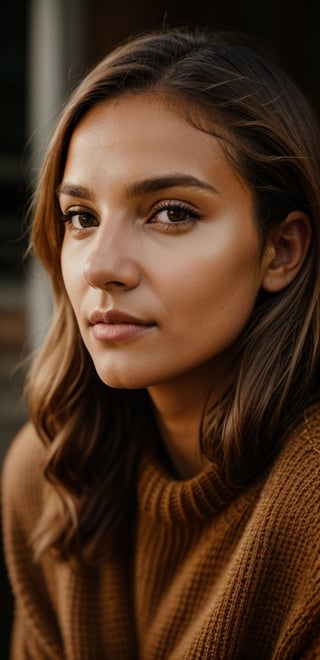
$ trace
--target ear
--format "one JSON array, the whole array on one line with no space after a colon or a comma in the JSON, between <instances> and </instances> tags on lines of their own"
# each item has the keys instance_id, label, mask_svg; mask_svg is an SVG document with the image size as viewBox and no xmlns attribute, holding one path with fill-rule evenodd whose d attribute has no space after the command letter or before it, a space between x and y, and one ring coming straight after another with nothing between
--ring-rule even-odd
<instances>
[{"instance_id":1,"label":"ear","mask_svg":"<svg viewBox=\"0 0 320 660\"><path fill-rule=\"evenodd\" d=\"M309 218L304 212L296 211L292 211L281 224L274 228L270 233L265 253L266 265L262 282L262 287L269 292L276 292L282 290L292 281L299 271L303 264L310 244L311 236L311 224Z\"/></svg>"}]
</instances>

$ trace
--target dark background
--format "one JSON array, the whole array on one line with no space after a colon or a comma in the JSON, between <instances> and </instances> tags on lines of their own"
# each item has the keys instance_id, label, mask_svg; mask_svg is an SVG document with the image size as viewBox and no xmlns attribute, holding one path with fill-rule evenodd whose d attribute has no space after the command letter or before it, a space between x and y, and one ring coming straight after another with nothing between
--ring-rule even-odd
<instances>
[{"instance_id":1,"label":"dark background","mask_svg":"<svg viewBox=\"0 0 320 660\"><path fill-rule=\"evenodd\" d=\"M0 447L0 464L11 439L27 415L20 401L22 386L21 372L15 373L14 368L19 361L28 338L28 314L25 290L27 271L23 257L26 245L24 221L27 203L31 193L27 157L29 140L27 116L28 92L28 55L30 47L30 15L32 0L18 0L2 5L0 27L0 200L0 422L1 426ZM74 34L74 25L69 20L67 9L61 37L67 48L70 38L81 40L79 51L81 55L72 68L79 75L98 60L115 45L128 36L153 28L195 24L231 30L239 30L253 36L267 48L301 87L320 117L320 3L312 4L280 0L223 0L207 2L200 0L192 2L153 0L153 2L114 0L70 0L74 8L80 7L83 14L83 28L80 35ZM12 617L12 600L2 556L0 556L0 618L1 622L0 659L8 658L8 642ZM42 0L46 3L57 2L61 0ZM63 7L67 7L69 0L65 0Z\"/></svg>"}]
</instances>

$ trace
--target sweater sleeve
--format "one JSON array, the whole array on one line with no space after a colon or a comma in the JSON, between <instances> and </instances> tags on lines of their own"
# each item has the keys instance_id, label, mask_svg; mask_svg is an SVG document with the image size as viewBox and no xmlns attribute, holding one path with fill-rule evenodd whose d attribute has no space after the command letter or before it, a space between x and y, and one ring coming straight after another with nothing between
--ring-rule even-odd
<instances>
[{"instance_id":1,"label":"sweater sleeve","mask_svg":"<svg viewBox=\"0 0 320 660\"><path fill-rule=\"evenodd\" d=\"M31 424L27 424L15 438L5 458L2 475L2 506L4 553L15 602L15 610L11 648L11 660L39 660L59 660L63 657L61 641L52 599L50 595L48 575L45 562L35 563L30 542L30 537L41 513L43 498L43 468L45 451ZM55 579L51 575L51 581Z\"/></svg>"},{"instance_id":2,"label":"sweater sleeve","mask_svg":"<svg viewBox=\"0 0 320 660\"><path fill-rule=\"evenodd\" d=\"M319 545L318 543L316 553L311 553L308 569L305 574L302 586L295 603L294 611L288 631L291 635L292 640L297 639L297 649L293 640L293 648L295 648L295 655L288 650L287 657L296 657L302 660L317 660L320 656L320 568ZM317 554L314 561L313 556Z\"/></svg>"},{"instance_id":3,"label":"sweater sleeve","mask_svg":"<svg viewBox=\"0 0 320 660\"><path fill-rule=\"evenodd\" d=\"M300 660L316 660L320 658L320 488L320 411L318 410L313 414L307 415L301 431L297 430L284 452L284 463L279 461L278 472L282 473L279 482L279 503L282 499L283 506L278 510L279 524L281 528L279 538L286 536L289 552L285 567L287 575L290 571L292 582L288 584L288 594L292 585L295 585L294 596L284 622L284 633L276 658L296 658Z\"/></svg>"}]
</instances>

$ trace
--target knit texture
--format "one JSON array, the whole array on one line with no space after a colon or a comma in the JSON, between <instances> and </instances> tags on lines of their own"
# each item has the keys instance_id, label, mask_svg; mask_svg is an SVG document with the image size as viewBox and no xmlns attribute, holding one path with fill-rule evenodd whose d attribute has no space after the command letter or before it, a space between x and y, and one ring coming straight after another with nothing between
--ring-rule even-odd
<instances>
[{"instance_id":1,"label":"knit texture","mask_svg":"<svg viewBox=\"0 0 320 660\"><path fill-rule=\"evenodd\" d=\"M320 657L320 411L315 411L289 439L273 464L242 492L227 488L216 466L212 464L196 477L187 481L174 481L150 450L141 461L138 482L138 505L135 542L128 542L127 557L107 562L101 567L76 569L47 555L37 565L33 561L29 541L30 534L41 512L44 484L42 473L45 451L30 425L24 428L13 443L6 458L3 476L3 514L5 554L16 601L16 610L12 646L12 660L104 660L180 660L184 659L251 660L314 660Z\"/></svg>"}]
</instances>

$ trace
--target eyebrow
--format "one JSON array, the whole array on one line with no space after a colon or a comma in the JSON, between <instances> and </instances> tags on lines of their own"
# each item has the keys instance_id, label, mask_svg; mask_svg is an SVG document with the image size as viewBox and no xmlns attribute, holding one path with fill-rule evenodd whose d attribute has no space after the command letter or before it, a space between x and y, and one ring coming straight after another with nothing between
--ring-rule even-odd
<instances>
[{"instance_id":1,"label":"eyebrow","mask_svg":"<svg viewBox=\"0 0 320 660\"><path fill-rule=\"evenodd\" d=\"M90 190L82 186L78 186L78 185L66 182L61 184L57 188L56 193L58 197L61 194L68 196L75 197L86 200L92 199L91 198Z\"/></svg>"},{"instance_id":2,"label":"eyebrow","mask_svg":"<svg viewBox=\"0 0 320 660\"><path fill-rule=\"evenodd\" d=\"M154 193L166 189L177 187L189 187L207 191L218 195L218 190L213 186L207 182L194 176L180 173L153 178L145 179L141 181L134 182L126 189L126 197L129 199ZM64 182L57 187L57 195L62 194L83 199L90 200L92 196L89 189L85 187L76 185L68 182Z\"/></svg>"},{"instance_id":3,"label":"eyebrow","mask_svg":"<svg viewBox=\"0 0 320 660\"><path fill-rule=\"evenodd\" d=\"M147 179L132 183L127 190L127 194L128 198L150 194L158 191L175 187L188 187L200 189L216 193L218 192L212 185L207 182L192 175L181 174L177 173L161 177Z\"/></svg>"}]
</instances>

